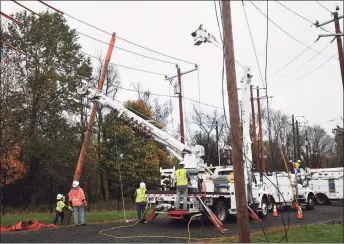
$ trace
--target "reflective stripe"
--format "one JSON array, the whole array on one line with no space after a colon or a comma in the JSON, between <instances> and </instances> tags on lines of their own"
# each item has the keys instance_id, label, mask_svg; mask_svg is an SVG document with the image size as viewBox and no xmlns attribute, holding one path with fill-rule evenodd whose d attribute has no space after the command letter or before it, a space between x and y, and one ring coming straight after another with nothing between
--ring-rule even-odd
<instances>
[{"instance_id":1,"label":"reflective stripe","mask_svg":"<svg viewBox=\"0 0 344 244\"><path fill-rule=\"evenodd\" d=\"M146 200L146 189L140 188L139 187L136 191L137 196L136 197L136 202L145 202Z\"/></svg>"},{"instance_id":2,"label":"reflective stripe","mask_svg":"<svg viewBox=\"0 0 344 244\"><path fill-rule=\"evenodd\" d=\"M188 181L186 175L186 169L179 169L175 171L175 175L177 182L177 186L181 186L189 184L188 183Z\"/></svg>"}]
</instances>

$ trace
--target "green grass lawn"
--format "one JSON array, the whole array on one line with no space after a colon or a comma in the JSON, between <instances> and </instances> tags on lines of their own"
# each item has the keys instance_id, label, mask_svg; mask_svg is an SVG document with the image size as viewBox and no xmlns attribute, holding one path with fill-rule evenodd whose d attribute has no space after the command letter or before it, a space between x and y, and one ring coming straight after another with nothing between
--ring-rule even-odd
<instances>
[{"instance_id":1,"label":"green grass lawn","mask_svg":"<svg viewBox=\"0 0 344 244\"><path fill-rule=\"evenodd\" d=\"M322 224L323 225L306 225L291 227L288 233L288 242L291 243L344 243L343 228L343 224L330 224L326 225ZM276 243L280 241L284 234L284 230L270 230L266 231L269 242ZM266 242L264 235L260 233L251 233L251 242L255 243L259 243ZM236 237L229 238L222 242L239 242L238 236L234 236ZM281 242L282 244L285 240Z\"/></svg>"},{"instance_id":2,"label":"green grass lawn","mask_svg":"<svg viewBox=\"0 0 344 244\"><path fill-rule=\"evenodd\" d=\"M19 221L26 220L31 220L35 219L39 221L40 222L47 224L52 223L55 216L55 212L52 214L44 214L40 213L36 214L11 215L9 215L1 216L0 221L2 226L10 226L19 222ZM109 212L85 212L85 217L86 223L99 223L111 221L117 221L124 220L124 216L123 212L111 211L107 211ZM126 218L128 219L132 219L137 217L136 212L134 211L126 211Z\"/></svg>"}]
</instances>

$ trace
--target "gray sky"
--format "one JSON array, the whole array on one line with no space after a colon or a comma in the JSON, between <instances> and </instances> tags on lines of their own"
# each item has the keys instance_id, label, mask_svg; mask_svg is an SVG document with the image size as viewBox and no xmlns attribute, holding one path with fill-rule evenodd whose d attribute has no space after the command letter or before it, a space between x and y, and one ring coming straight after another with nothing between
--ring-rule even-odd
<instances>
[{"instance_id":1,"label":"gray sky","mask_svg":"<svg viewBox=\"0 0 344 244\"><path fill-rule=\"evenodd\" d=\"M179 58L197 63L199 67L199 83L197 71L183 76L184 96L207 104L222 107L221 89L222 51L211 44L193 45L191 34L201 24L220 41L213 1L144 2L118 1L49 1L49 4L71 15L109 32L116 32L118 36L154 50ZM320 54L306 65L305 63L328 44L333 38L322 38L292 63L273 76L274 73L304 50L305 46L292 39L269 21L268 70L268 80L269 96L273 96L271 103L272 108L281 110L288 115L305 116L311 124L319 124L329 132L338 124L342 124L340 117L343 116L343 91L338 60L333 58L318 70L309 74L333 55L338 58L336 41L331 44ZM254 76L251 84L262 86L262 83L250 38L241 1L231 2L235 55L236 59L243 64L251 67ZM282 28L302 43L310 46L317 38L318 34L326 34L319 28L311 27L310 23L302 19L272 0L269 4L269 17ZM173 86L161 76L144 73L118 67L123 87L131 88L132 83L141 82L144 88L159 94L173 94ZM175 65L163 63L137 56L115 48L110 62L165 74L172 76L176 74ZM250 2L244 1L262 73L264 78L265 58L266 19ZM282 3L311 21L319 20L320 23L331 19L330 14L315 1L282 1ZM182 72L194 68L192 65L164 57L132 45L118 39L115 45L148 56L178 63ZM66 16L68 23L79 31L102 40L108 43L112 37ZM94 55L101 51L105 54L108 46L80 35L80 41L84 52ZM12 1L1 1L1 9L6 15L23 9ZM48 9L37 1L19 1L36 12ZM174 128L179 120L178 99L172 97ZM120 90L118 100L136 99L137 93ZM343 5L341 1L322 1L321 3L332 11L337 3L341 6L340 14L343 14ZM199 105L185 99L185 114L191 112L193 105ZM256 0L255 5L266 14L266 2ZM237 80L238 84L244 71L236 64ZM329 31L334 32L334 22L324 26ZM205 112L212 112L214 108L200 105ZM287 76L292 71L299 68L304 63L303 67ZM166 101L167 97L161 97L160 101ZM341 20L341 29L343 32L343 24ZM227 108L227 93L225 103ZM298 79L308 74L305 78Z\"/></svg>"}]
</instances>

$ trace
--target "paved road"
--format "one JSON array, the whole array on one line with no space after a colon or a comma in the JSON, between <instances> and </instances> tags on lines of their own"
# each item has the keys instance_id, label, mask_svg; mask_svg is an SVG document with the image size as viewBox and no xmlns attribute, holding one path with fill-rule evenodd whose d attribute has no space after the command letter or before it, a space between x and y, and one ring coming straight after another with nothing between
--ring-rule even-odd
<instances>
[{"instance_id":1,"label":"paved road","mask_svg":"<svg viewBox=\"0 0 344 244\"><path fill-rule=\"evenodd\" d=\"M100 235L98 232L107 228L123 225L129 225L124 223L116 223L114 224L105 224L89 225L85 227L69 227L50 229L45 229L38 231L14 232L1 234L1 242L58 242L81 243L104 242L146 242L155 243L188 242L184 239L154 238L142 237L144 238L119 239L107 236ZM153 223L147 224L139 224L133 227L110 230L103 233L117 237L124 236L137 236L141 235L146 236L152 235L167 236L175 236L188 237L187 228L187 224L179 221L171 221L167 219L156 219ZM318 223L325 223L334 220L338 220L343 221L343 206L316 206L315 210L307 211L303 211L304 220L300 220L296 219L296 213L294 209L290 211L290 225ZM216 237L223 237L223 234L216 230L209 221L205 221L203 227L200 220L193 220L190 226L191 237L197 238ZM282 212L287 226L288 222L288 214L287 210L280 210L278 218L270 216L262 222L265 229L276 227L283 226L282 217ZM230 222L225 225L228 230L226 236L237 234L237 227L235 222ZM256 231L261 229L260 224L251 222L250 225L251 231Z\"/></svg>"}]
</instances>

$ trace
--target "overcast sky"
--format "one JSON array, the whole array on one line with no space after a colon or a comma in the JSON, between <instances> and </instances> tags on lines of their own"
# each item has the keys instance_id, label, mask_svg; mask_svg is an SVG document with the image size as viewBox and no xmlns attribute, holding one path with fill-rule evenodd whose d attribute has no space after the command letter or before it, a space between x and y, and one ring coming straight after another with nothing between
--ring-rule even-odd
<instances>
[{"instance_id":1,"label":"overcast sky","mask_svg":"<svg viewBox=\"0 0 344 244\"><path fill-rule=\"evenodd\" d=\"M193 72L183 76L184 96L198 101L199 97L202 103L212 104L217 107L222 107L221 90L222 51L211 44L193 45L191 34L201 24L220 40L213 1L195 1L191 2L181 1L172 2L158 1L147 2L117 1L49 1L49 4L60 10L109 32L115 32L120 37L157 51L198 64L200 72ZM301 44L312 45L319 35L327 32L313 26L274 1L269 1L269 18L299 41L294 40L269 21L269 28L267 80L269 96L273 96L271 103L272 108L281 110L288 115L305 116L311 124L319 124L329 132L338 124L342 125L341 116L343 116L343 91L338 58L336 41L329 45L331 37L322 38L291 63L273 76L272 75L307 48ZM263 86L253 49L241 1L231 2L235 56L240 63L250 66L254 75L252 85ZM153 93L169 95L169 90L173 95L173 86L160 75L149 74L119 67L123 87L131 88L132 83L141 82L144 88ZM175 64L164 63L138 56L115 48L110 62L160 73L170 76L176 75ZM245 7L263 76L265 64L266 18L249 2L245 1ZM320 23L331 19L331 14L315 1L282 1L283 4L311 21L319 20ZM115 45L141 54L179 64L183 72L194 68L193 65L175 60L153 53L117 39ZM66 16L69 24L78 31L100 39L108 43L112 37ZM80 35L80 42L84 52L94 55L101 51L105 54L108 46ZM12 1L1 1L1 11L8 14L24 10ZM49 9L37 1L19 1L24 5L37 12ZM340 7L340 14L344 14L342 1L321 1L324 6L333 11L337 3ZM178 99L172 97L174 128L179 121ZM120 90L118 100L137 99L136 93ZM193 105L199 105L185 99L185 114L191 112ZM239 87L243 69L236 64L237 81ZM256 6L266 13L266 2L254 1ZM328 31L334 32L334 22L324 26ZM215 109L204 105L200 105L204 111L210 113ZM308 63L305 63L327 45L324 51ZM310 73L334 55L333 59L314 72ZM166 101L167 97L161 97L160 101ZM341 19L341 29L343 32L343 19ZM226 93L226 106L228 106Z\"/></svg>"}]
</instances>

